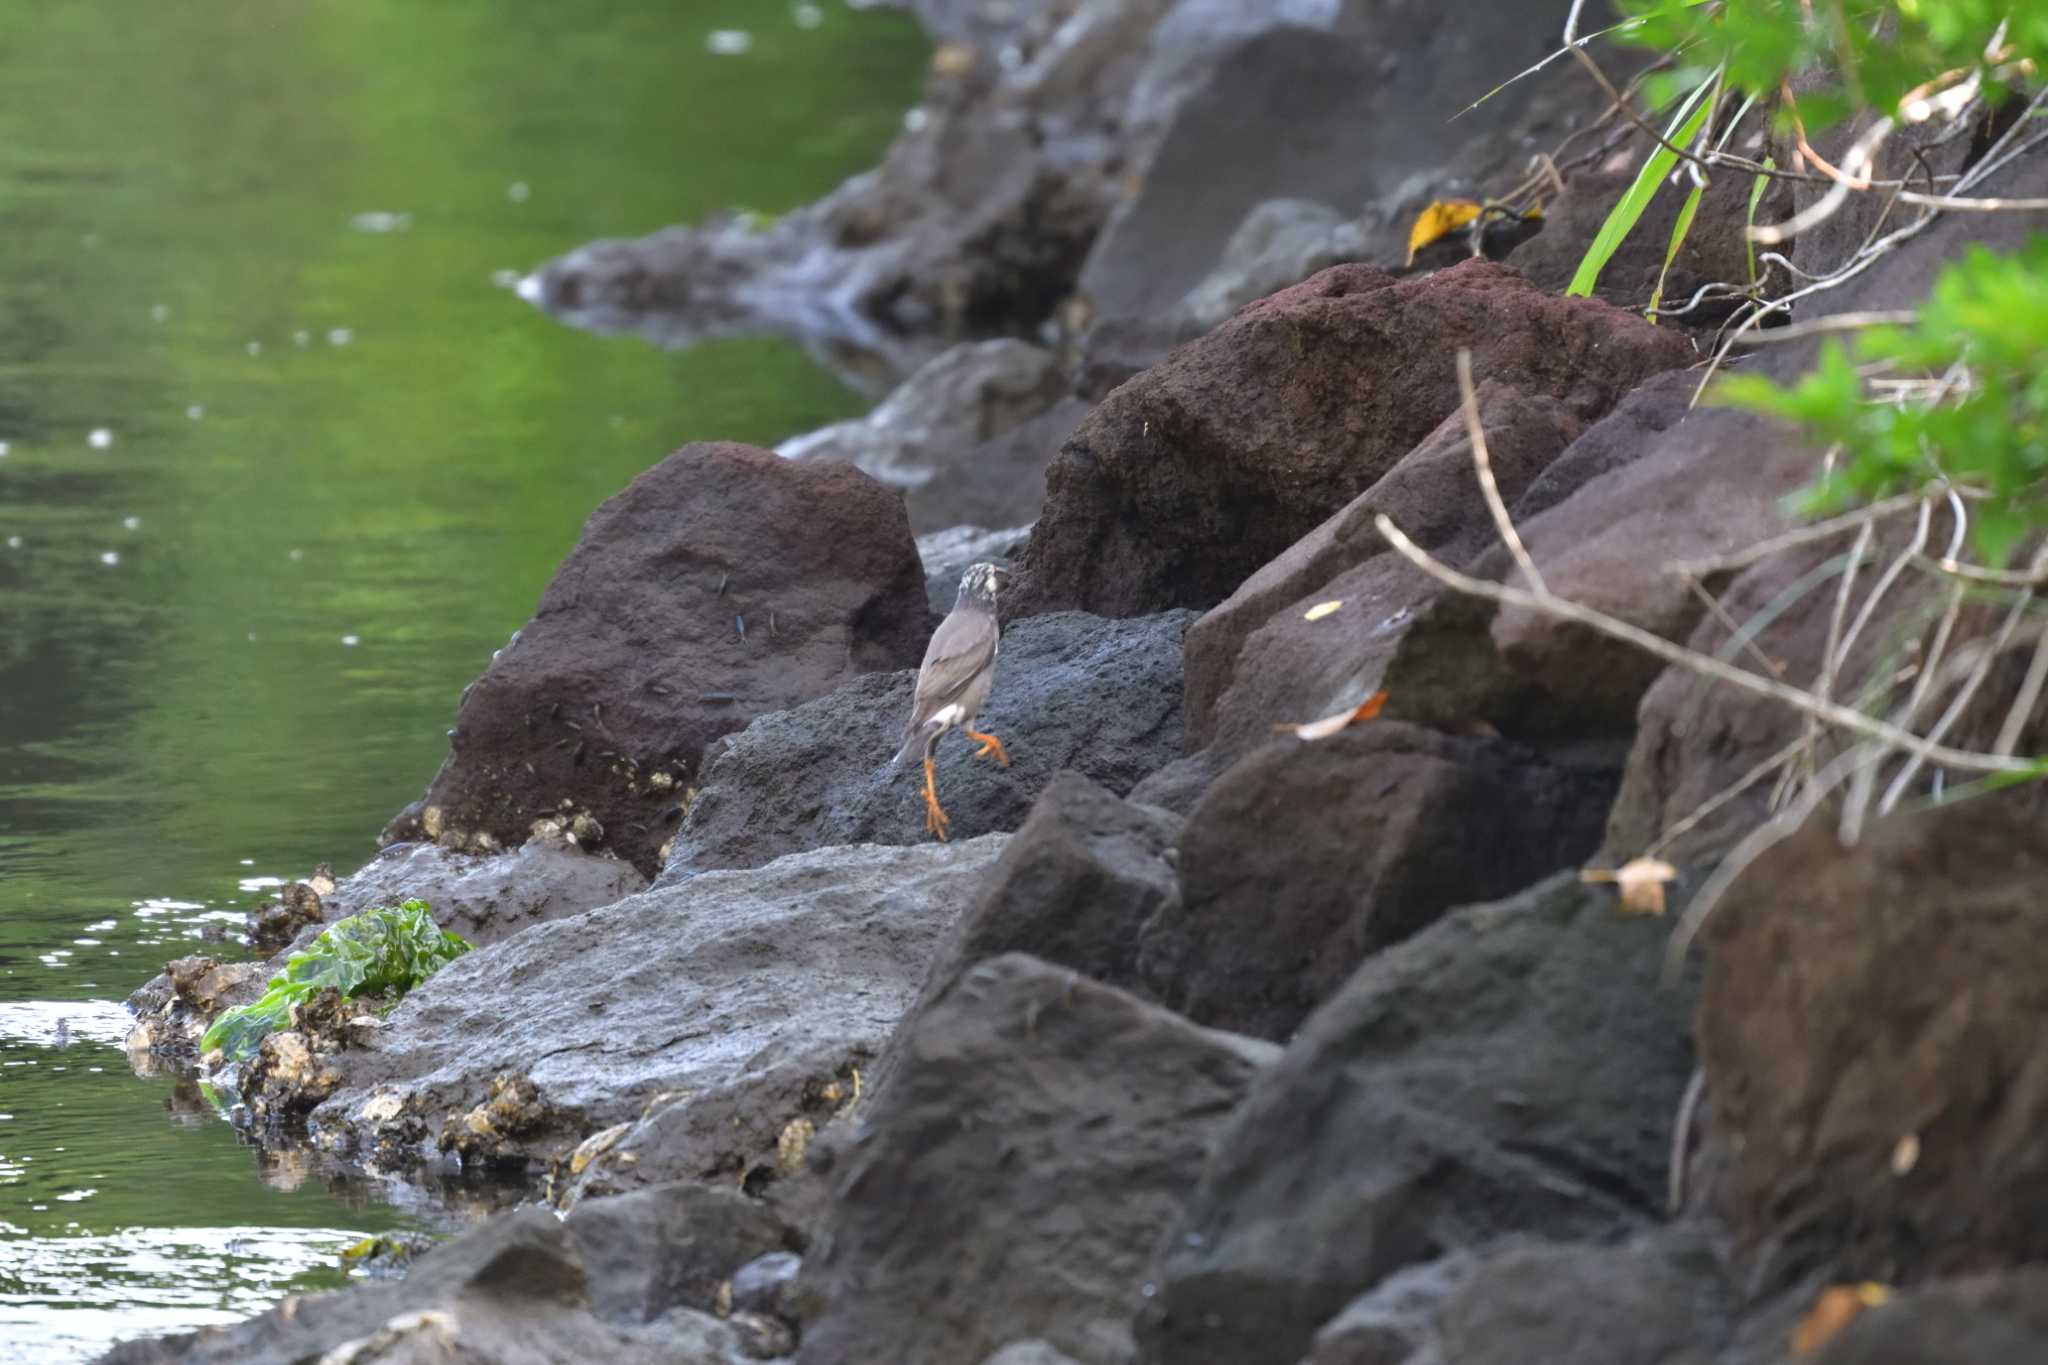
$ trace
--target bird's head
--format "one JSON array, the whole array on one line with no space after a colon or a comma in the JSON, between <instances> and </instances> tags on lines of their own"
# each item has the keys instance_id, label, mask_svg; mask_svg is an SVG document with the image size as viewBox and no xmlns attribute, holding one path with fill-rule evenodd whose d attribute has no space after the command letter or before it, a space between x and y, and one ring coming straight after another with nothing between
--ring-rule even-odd
<instances>
[{"instance_id":1,"label":"bird's head","mask_svg":"<svg viewBox=\"0 0 2048 1365\"><path fill-rule=\"evenodd\" d=\"M960 585L958 603L962 605L972 602L992 612L995 606L998 588L1007 580L1009 573L1007 566L991 562L981 562L970 565L963 574Z\"/></svg>"}]
</instances>

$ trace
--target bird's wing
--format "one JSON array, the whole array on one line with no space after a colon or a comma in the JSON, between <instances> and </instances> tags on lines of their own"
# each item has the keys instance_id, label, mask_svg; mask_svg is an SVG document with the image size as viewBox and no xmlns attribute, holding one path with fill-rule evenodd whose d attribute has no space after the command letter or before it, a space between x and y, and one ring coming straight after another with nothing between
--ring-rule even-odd
<instances>
[{"instance_id":1,"label":"bird's wing","mask_svg":"<svg viewBox=\"0 0 2048 1365\"><path fill-rule=\"evenodd\" d=\"M905 732L907 738L921 728L932 715L958 699L995 658L1000 631L994 616L972 611L951 613L941 624L930 641L917 681L912 716Z\"/></svg>"}]
</instances>

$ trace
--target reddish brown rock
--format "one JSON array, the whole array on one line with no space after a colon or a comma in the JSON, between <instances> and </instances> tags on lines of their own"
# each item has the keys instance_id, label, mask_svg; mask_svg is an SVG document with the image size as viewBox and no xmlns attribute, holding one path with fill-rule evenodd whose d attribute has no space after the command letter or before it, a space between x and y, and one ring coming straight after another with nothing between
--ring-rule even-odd
<instances>
[{"instance_id":1,"label":"reddish brown rock","mask_svg":"<svg viewBox=\"0 0 2048 1365\"><path fill-rule=\"evenodd\" d=\"M464 695L451 737L451 752L423 798L386 828L385 841L423 836L470 849L519 845L539 818L560 819L585 844L600 843L651 875L705 744L762 714L787 709L868 672L914 667L921 656L928 621L922 570L899 496L848 464L788 461L766 450L730 443L699 443L681 448L598 508L544 593L534 616Z\"/></svg>"},{"instance_id":2,"label":"reddish brown rock","mask_svg":"<svg viewBox=\"0 0 2048 1365\"><path fill-rule=\"evenodd\" d=\"M2038 790L2018 789L1872 825L1854 849L1840 847L1834 819L1825 813L1752 864L1708 922L1708 971L1697 1022L1720 1177L1714 1201L1768 1285L1783 1284L1820 1264L1838 1279L1895 1281L2048 1259L2048 1228L2037 1215L2048 1190L2048 1055L2039 1044L2048 1028L2048 836Z\"/></svg>"},{"instance_id":3,"label":"reddish brown rock","mask_svg":"<svg viewBox=\"0 0 2048 1365\"><path fill-rule=\"evenodd\" d=\"M1455 352L1470 348L1477 378L1555 399L1579 421L1596 419L1643 379L1694 359L1689 342L1601 303L1549 296L1502 266L1474 260L1424 279L1403 281L1363 266L1339 266L1254 305L1108 396L1069 439L1047 473L1048 500L1026 553L1020 613L1075 607L1114 617L1217 603L1253 573L1377 481L1457 407Z\"/></svg>"}]
</instances>

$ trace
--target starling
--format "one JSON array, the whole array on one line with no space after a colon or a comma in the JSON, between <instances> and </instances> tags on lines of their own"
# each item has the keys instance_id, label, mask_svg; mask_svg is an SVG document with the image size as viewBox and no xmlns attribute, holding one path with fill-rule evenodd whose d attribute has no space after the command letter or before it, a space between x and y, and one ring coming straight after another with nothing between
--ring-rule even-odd
<instances>
[{"instance_id":1,"label":"starling","mask_svg":"<svg viewBox=\"0 0 2048 1365\"><path fill-rule=\"evenodd\" d=\"M903 745L894 762L899 764L922 753L928 831L945 841L949 822L936 796L933 755L937 743L946 730L957 727L981 745L974 758L993 756L1005 767L1010 763L1000 738L971 728L991 690L999 644L999 627L996 616L996 589L1003 570L993 563L976 563L964 571L955 607L931 637L916 683L912 713L905 730Z\"/></svg>"}]
</instances>

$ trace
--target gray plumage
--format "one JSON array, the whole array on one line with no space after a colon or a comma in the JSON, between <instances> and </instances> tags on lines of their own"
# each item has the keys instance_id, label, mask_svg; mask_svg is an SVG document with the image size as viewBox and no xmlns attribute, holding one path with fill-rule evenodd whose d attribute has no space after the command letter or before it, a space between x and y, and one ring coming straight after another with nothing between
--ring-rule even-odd
<instances>
[{"instance_id":1,"label":"gray plumage","mask_svg":"<svg viewBox=\"0 0 2048 1365\"><path fill-rule=\"evenodd\" d=\"M971 726L992 689L1000 633L995 609L999 566L977 562L964 572L955 606L933 634L918 675L911 714L895 764L922 759L947 729Z\"/></svg>"}]
</instances>

